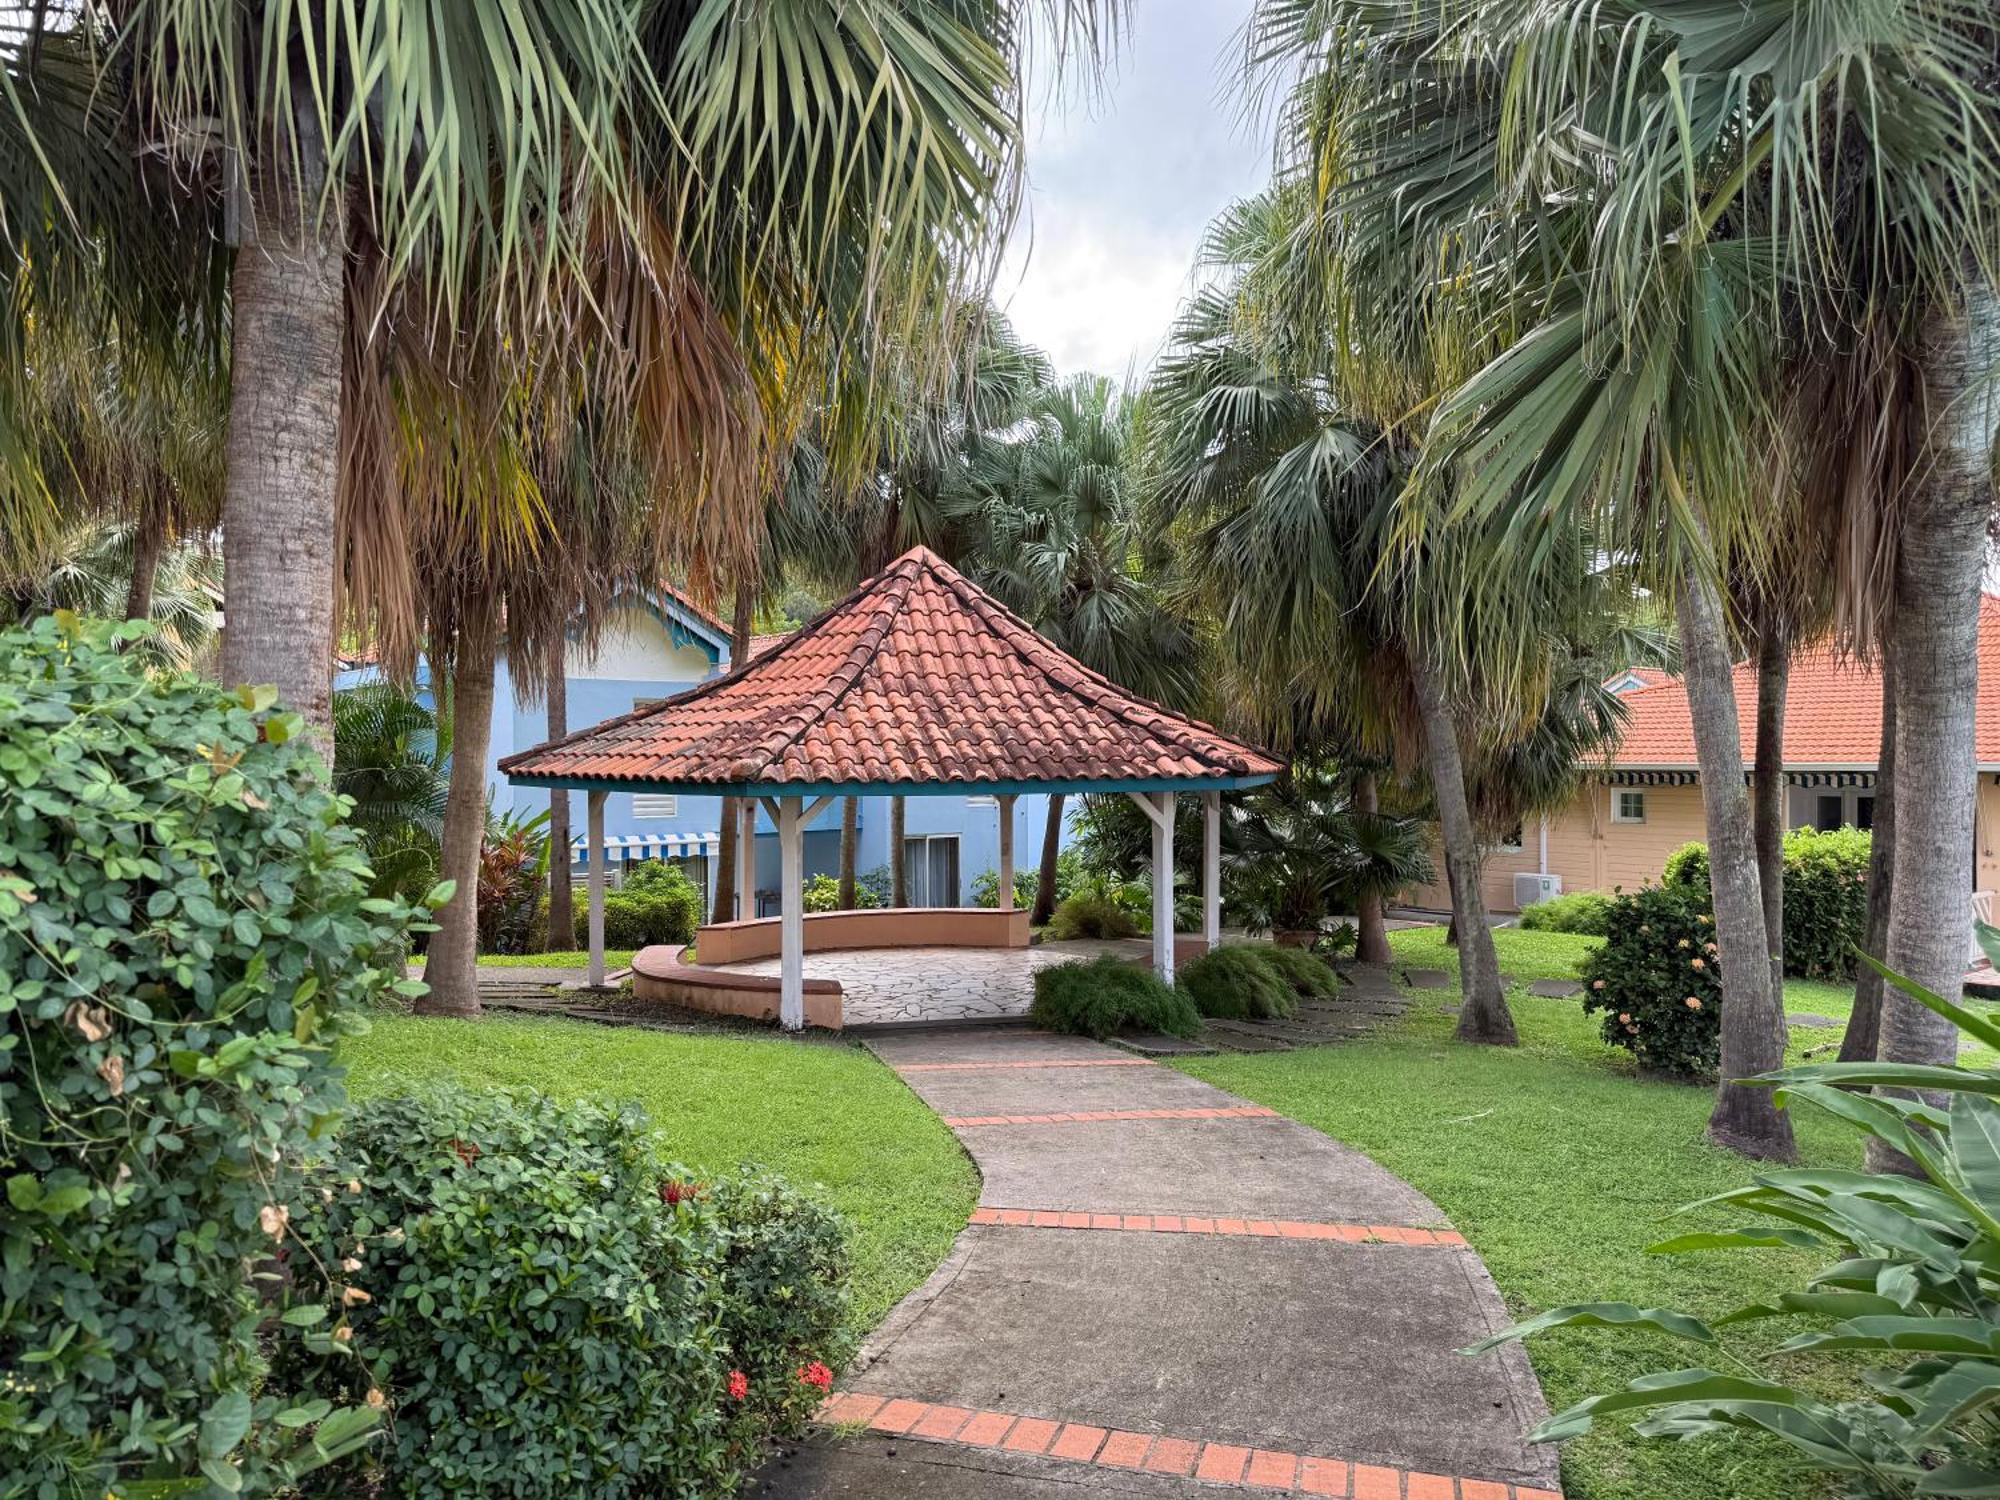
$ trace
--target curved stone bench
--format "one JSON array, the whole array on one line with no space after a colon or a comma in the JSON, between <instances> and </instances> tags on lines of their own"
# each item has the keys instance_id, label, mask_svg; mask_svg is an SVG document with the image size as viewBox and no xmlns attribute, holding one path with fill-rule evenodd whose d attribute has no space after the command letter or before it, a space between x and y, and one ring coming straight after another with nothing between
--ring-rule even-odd
<instances>
[{"instance_id":1,"label":"curved stone bench","mask_svg":"<svg viewBox=\"0 0 2000 1500\"><path fill-rule=\"evenodd\" d=\"M732 973L683 962L681 945L657 945L641 949L633 958L631 969L635 1000L654 1001L703 1012L774 1021L779 1018L780 978ZM806 1024L838 1031L843 1026L841 988L837 980L807 978L803 981Z\"/></svg>"},{"instance_id":2,"label":"curved stone bench","mask_svg":"<svg viewBox=\"0 0 2000 1500\"><path fill-rule=\"evenodd\" d=\"M949 908L876 908L805 914L802 920L805 953L875 948L972 947L981 948L1027 948L1030 940L1029 913L1024 907L1005 912L996 908L957 907ZM725 964L780 956L781 918L765 918L708 925L698 930L695 943L702 964Z\"/></svg>"}]
</instances>

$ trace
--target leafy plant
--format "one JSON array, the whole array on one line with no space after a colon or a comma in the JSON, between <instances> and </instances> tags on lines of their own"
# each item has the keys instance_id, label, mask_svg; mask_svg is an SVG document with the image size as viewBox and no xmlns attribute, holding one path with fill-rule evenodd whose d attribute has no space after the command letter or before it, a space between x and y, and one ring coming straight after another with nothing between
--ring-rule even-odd
<instances>
[{"instance_id":1,"label":"leafy plant","mask_svg":"<svg viewBox=\"0 0 2000 1500\"><path fill-rule=\"evenodd\" d=\"M834 875L821 873L803 883L803 908L808 913L830 912L844 909L839 900L839 881ZM853 909L874 909L882 904L876 892L858 877L855 884Z\"/></svg>"},{"instance_id":2,"label":"leafy plant","mask_svg":"<svg viewBox=\"0 0 2000 1500\"><path fill-rule=\"evenodd\" d=\"M1386 901L1405 888L1426 883L1433 875L1424 828L1417 820L1355 810L1349 806L1344 773L1331 763L1296 765L1288 777L1245 796L1224 828L1224 854L1233 905L1249 930L1317 931L1328 916L1353 907L1359 895L1372 894Z\"/></svg>"},{"instance_id":3,"label":"leafy plant","mask_svg":"<svg viewBox=\"0 0 2000 1500\"><path fill-rule=\"evenodd\" d=\"M990 868L979 873L973 878L972 889L975 906L987 909L997 909L999 905L999 879L997 871ZM1014 908L1024 910L1032 908L1035 899L1038 876L1034 869L1016 869L1014 876ZM1060 881L1060 863L1059 859L1058 902L1064 899Z\"/></svg>"},{"instance_id":4,"label":"leafy plant","mask_svg":"<svg viewBox=\"0 0 2000 1500\"><path fill-rule=\"evenodd\" d=\"M1101 1039L1126 1030L1190 1037L1199 1032L1202 1020L1187 995L1161 982L1150 970L1106 954L1097 959L1049 966L1036 971L1030 1017L1039 1026L1052 1031L1085 1035Z\"/></svg>"},{"instance_id":5,"label":"leafy plant","mask_svg":"<svg viewBox=\"0 0 2000 1500\"><path fill-rule=\"evenodd\" d=\"M1247 945L1259 954L1263 962L1282 978L1301 1000L1330 998L1338 994L1341 982L1329 964L1314 951L1276 944ZM1353 927L1341 923L1350 936L1348 947L1352 947ZM1334 936L1328 933L1325 940L1331 945Z\"/></svg>"},{"instance_id":6,"label":"leafy plant","mask_svg":"<svg viewBox=\"0 0 2000 1500\"><path fill-rule=\"evenodd\" d=\"M1044 938L1051 941L1069 941L1081 939L1118 939L1136 936L1141 930L1139 922L1129 913L1108 882L1090 882L1058 905L1044 931Z\"/></svg>"},{"instance_id":7,"label":"leafy plant","mask_svg":"<svg viewBox=\"0 0 2000 1500\"><path fill-rule=\"evenodd\" d=\"M328 1331L344 1314L271 1274L271 1255L288 1245L285 1212L314 1139L347 1103L329 1045L366 1026L360 1013L380 996L419 988L402 977L402 940L419 913L399 902L370 899L368 857L292 714L276 711L269 688L228 691L184 673L153 673L124 646L145 632L55 616L0 635L0 947L0 1159L8 1163L0 1229L0 1466L10 1492L54 1494L272 1493L366 1441L377 1414L367 1406L295 1399L265 1360L309 1340L353 1368Z\"/></svg>"},{"instance_id":8,"label":"leafy plant","mask_svg":"<svg viewBox=\"0 0 2000 1500\"><path fill-rule=\"evenodd\" d=\"M700 892L677 870L678 883L662 880L658 885L629 883L622 889L606 892L603 903L606 948L637 949L654 945L692 943L699 924L701 907ZM580 948L588 943L588 902L578 902L573 916L575 941Z\"/></svg>"},{"instance_id":9,"label":"leafy plant","mask_svg":"<svg viewBox=\"0 0 2000 1500\"><path fill-rule=\"evenodd\" d=\"M1220 946L1186 964L1177 977L1177 984L1204 1017L1259 1020L1287 1018L1296 1012L1299 997L1288 975L1269 957L1274 945L1238 943ZM1318 961L1296 950L1287 950L1308 963L1324 968Z\"/></svg>"},{"instance_id":10,"label":"leafy plant","mask_svg":"<svg viewBox=\"0 0 2000 1500\"><path fill-rule=\"evenodd\" d=\"M1810 1103L1910 1159L1916 1176L1821 1169L1758 1173L1752 1184L1709 1199L1760 1217L1760 1222L1733 1232L1684 1234L1653 1247L1663 1255L1785 1247L1823 1252L1830 1260L1801 1290L1730 1312L1713 1323L1676 1311L1608 1301L1555 1308L1488 1339L1479 1349L1553 1328L1605 1328L1620 1336L1662 1334L1717 1352L1719 1327L1782 1317L1800 1320L1806 1327L1762 1360L1736 1359L1732 1369L1690 1368L1640 1375L1618 1391L1591 1397L1542 1424L1534 1440L1558 1441L1587 1432L1599 1417L1645 1413L1639 1433L1683 1440L1730 1429L1769 1434L1841 1480L1845 1494L1879 1500L2000 1494L2000 1433L1993 1421L2000 1383L2000 1070L1890 1063L1834 1063L1788 1068L1746 1085L1773 1087L1781 1104ZM1836 1403L1785 1381L1781 1370L1790 1354L1841 1350L1873 1357L1864 1393ZM2000 1047L2000 1025L1882 970L1888 981L1986 1047ZM1981 927L1987 953L2000 956L2000 932Z\"/></svg>"},{"instance_id":11,"label":"leafy plant","mask_svg":"<svg viewBox=\"0 0 2000 1500\"><path fill-rule=\"evenodd\" d=\"M294 1209L293 1224L313 1263L297 1273L347 1310L358 1361L295 1371L343 1395L365 1380L395 1407L398 1419L376 1475L387 1493L537 1495L573 1490L606 1496L733 1493L764 1434L793 1429L823 1389L802 1374L835 1358L846 1268L835 1221L778 1183L747 1172L710 1185L655 1167L644 1115L632 1106L555 1102L539 1094L453 1090L373 1101L359 1109Z\"/></svg>"},{"instance_id":12,"label":"leafy plant","mask_svg":"<svg viewBox=\"0 0 2000 1500\"><path fill-rule=\"evenodd\" d=\"M481 953L511 954L531 951L539 904L546 890L550 849L547 834L550 812L545 808L529 818L511 811L498 817L489 816L480 851L478 873L478 948Z\"/></svg>"},{"instance_id":13,"label":"leafy plant","mask_svg":"<svg viewBox=\"0 0 2000 1500\"><path fill-rule=\"evenodd\" d=\"M1784 836L1784 963L1787 974L1813 978L1851 978L1855 972L1855 958L1866 931L1867 875L1872 839L1870 832L1849 828L1827 831L1796 827ZM1708 852L1704 843L1690 842L1670 854L1663 869L1663 883L1692 891L1703 904L1710 900Z\"/></svg>"},{"instance_id":14,"label":"leafy plant","mask_svg":"<svg viewBox=\"0 0 2000 1500\"><path fill-rule=\"evenodd\" d=\"M1586 1012L1604 1012L1603 1035L1608 1042L1627 1049L1646 1067L1686 1078L1712 1078L1719 1063L1721 988L1713 919L1694 893L1682 888L1649 885L1636 892L1619 894L1608 904L1606 940L1581 965Z\"/></svg>"},{"instance_id":15,"label":"leafy plant","mask_svg":"<svg viewBox=\"0 0 2000 1500\"><path fill-rule=\"evenodd\" d=\"M705 894L701 885L680 865L668 860L644 860L628 867L621 890L626 893L638 893L667 896L678 904L692 904L694 926L705 920Z\"/></svg>"},{"instance_id":16,"label":"leafy plant","mask_svg":"<svg viewBox=\"0 0 2000 1500\"><path fill-rule=\"evenodd\" d=\"M449 720L391 683L372 683L333 695L334 789L353 801L347 820L360 833L374 872L374 895L417 899L437 883L451 744Z\"/></svg>"},{"instance_id":17,"label":"leafy plant","mask_svg":"<svg viewBox=\"0 0 2000 1500\"><path fill-rule=\"evenodd\" d=\"M1612 898L1603 892L1579 891L1564 894L1526 906L1518 916L1521 929L1605 937L1608 930Z\"/></svg>"}]
</instances>

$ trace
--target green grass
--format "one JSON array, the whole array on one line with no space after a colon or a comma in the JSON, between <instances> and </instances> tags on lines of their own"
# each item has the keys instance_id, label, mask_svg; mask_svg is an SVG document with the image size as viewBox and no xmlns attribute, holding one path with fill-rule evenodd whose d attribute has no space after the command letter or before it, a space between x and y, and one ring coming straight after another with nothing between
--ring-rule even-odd
<instances>
[{"instance_id":1,"label":"green grass","mask_svg":"<svg viewBox=\"0 0 2000 1500\"><path fill-rule=\"evenodd\" d=\"M589 954L582 950L506 955L480 954L477 961L479 967L538 967L583 969L588 967ZM605 956L607 968L614 969L629 966L635 950L607 950ZM418 955L411 961L419 968L424 962L424 956Z\"/></svg>"},{"instance_id":2,"label":"green grass","mask_svg":"<svg viewBox=\"0 0 2000 1500\"><path fill-rule=\"evenodd\" d=\"M1755 1167L1702 1139L1712 1090L1641 1079L1624 1053L1605 1044L1575 1000L1532 999L1524 986L1537 977L1568 977L1597 939L1505 929L1495 935L1523 1045L1516 1049L1477 1048L1452 1039L1451 993L1424 992L1402 1024L1361 1043L1295 1052L1190 1059L1185 1070L1353 1144L1430 1196L1480 1252L1517 1317L1576 1300L1626 1300L1711 1315L1797 1287L1818 1261L1800 1252L1752 1252L1680 1257L1649 1256L1646 1246L1694 1227L1737 1228L1741 1214L1677 1211L1686 1203L1748 1182ZM1816 1494L1821 1483L1774 1441L1642 1441L1616 1419L1564 1448L1562 1477L1569 1500L1678 1500L1682 1496L1768 1497ZM1568 1331L1539 1337L1526 1346L1556 1410L1645 1372L1706 1362L1688 1344ZM1804 1109L1794 1121L1804 1161L1818 1166L1859 1166L1859 1137ZM1400 961L1456 970L1439 928L1391 934ZM1773 1321L1727 1339L1730 1350L1766 1348L1790 1334L1789 1322ZM1837 1390L1851 1375L1846 1366L1827 1361L1786 1370ZM1792 1007L1835 1013L1833 985L1793 992Z\"/></svg>"},{"instance_id":3,"label":"green grass","mask_svg":"<svg viewBox=\"0 0 2000 1500\"><path fill-rule=\"evenodd\" d=\"M751 1162L773 1169L847 1218L854 1263L852 1323L857 1333L871 1327L940 1262L976 1202L977 1174L950 1132L888 1069L855 1045L764 1037L685 1035L550 1019L451 1020L377 1017L369 1034L344 1045L350 1090L358 1099L438 1082L530 1088L557 1098L637 1099L659 1130L661 1155L700 1174Z\"/></svg>"}]
</instances>

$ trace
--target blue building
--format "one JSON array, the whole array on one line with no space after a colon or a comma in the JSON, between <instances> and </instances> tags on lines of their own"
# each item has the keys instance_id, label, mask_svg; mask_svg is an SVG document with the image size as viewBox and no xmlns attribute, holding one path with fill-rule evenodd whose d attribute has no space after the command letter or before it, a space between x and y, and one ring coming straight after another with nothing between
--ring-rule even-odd
<instances>
[{"instance_id":1,"label":"blue building","mask_svg":"<svg viewBox=\"0 0 2000 1500\"><path fill-rule=\"evenodd\" d=\"M634 592L615 601L594 655L572 642L567 677L567 721L573 732L651 705L731 668L728 627L668 587ZM974 879L999 865L998 803L990 796L916 796L905 799L906 897L912 906L972 905ZM613 885L638 861L665 858L680 864L712 900L723 810L718 797L611 793L605 808L606 845ZM497 812L531 816L549 807L549 791L509 784L497 771L498 760L546 741L546 706L539 698L518 702L502 645L487 761L490 806ZM887 872L890 855L890 797L859 798L857 872ZM837 800L804 833L804 875L838 874L842 808ZM779 854L775 828L761 811L754 855L759 916L777 913ZM1039 858L1047 813L1046 796L1024 794L1016 799L1014 843L1020 868L1032 869ZM571 793L572 869L579 883L584 879L584 793ZM374 668L360 665L337 675L335 689L357 686L376 675ZM753 654L780 638L760 637L753 644ZM427 695L428 673L419 671L419 691Z\"/></svg>"}]
</instances>

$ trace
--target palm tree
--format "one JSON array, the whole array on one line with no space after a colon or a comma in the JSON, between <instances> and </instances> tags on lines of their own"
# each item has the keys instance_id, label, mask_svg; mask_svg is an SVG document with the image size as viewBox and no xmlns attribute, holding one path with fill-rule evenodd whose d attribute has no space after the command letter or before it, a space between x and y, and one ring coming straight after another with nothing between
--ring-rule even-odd
<instances>
[{"instance_id":1,"label":"palm tree","mask_svg":"<svg viewBox=\"0 0 2000 1500\"><path fill-rule=\"evenodd\" d=\"M334 790L353 801L346 820L361 833L375 877L373 894L419 901L438 881L451 749L450 720L392 683L379 682L341 692L334 697Z\"/></svg>"},{"instance_id":2,"label":"palm tree","mask_svg":"<svg viewBox=\"0 0 2000 1500\"><path fill-rule=\"evenodd\" d=\"M1718 27L1641 6L1582 12L1540 0L1496 7L1461 1L1417 9L1363 1L1337 10L1266 3L1252 27L1254 60L1293 70L1294 149L1317 168L1321 239L1336 244L1348 335L1417 338L1449 354L1459 373L1431 431L1425 475L1455 474L1463 509L1490 519L1516 549L1532 549L1586 518L1611 551L1648 564L1656 584L1676 595L1702 766L1726 993L1721 1090L1710 1133L1755 1154L1789 1155L1789 1129L1765 1091L1735 1088L1732 1080L1777 1064L1783 1049L1738 746L1718 560L1753 553L1773 513L1765 454L1794 451L1802 472L1842 478L1807 491L1840 544L1834 584L1843 637L1868 649L1893 592L1902 806L1911 816L1896 840L1888 961L1932 989L1953 984L1969 942L1962 855L1971 835L1973 635L1997 406L1988 376L2000 351L1989 228L2000 190L2000 102L1989 87L1997 24L1979 8L1895 2L1860 15L1832 0L1753 4ZM1883 1018L1885 1057L1948 1055L1950 1029L1896 998ZM1428 317L1411 321L1412 288L1431 303Z\"/></svg>"},{"instance_id":3,"label":"palm tree","mask_svg":"<svg viewBox=\"0 0 2000 1500\"><path fill-rule=\"evenodd\" d=\"M212 654L223 578L219 557L197 542L153 545L146 539L146 522L124 522L90 516L62 530L29 575L0 588L0 604L22 619L58 610L148 620L155 629L137 647L158 664L182 671L195 669Z\"/></svg>"}]
</instances>

